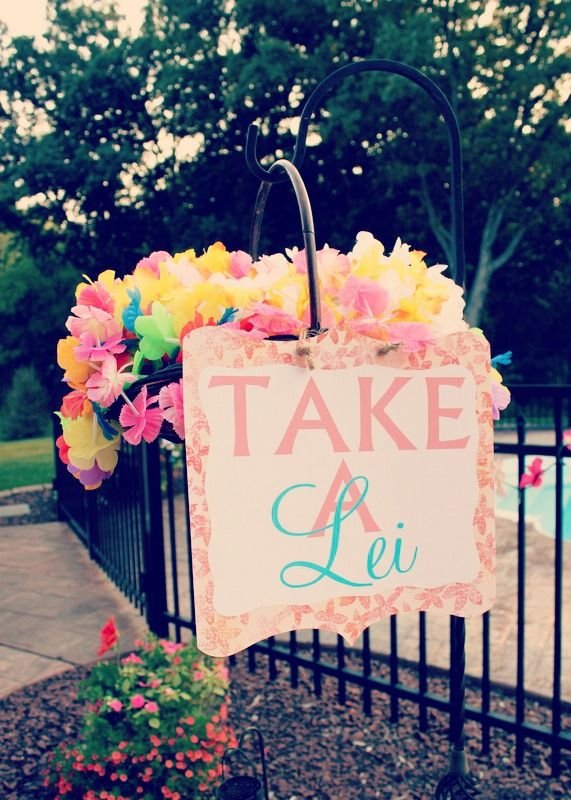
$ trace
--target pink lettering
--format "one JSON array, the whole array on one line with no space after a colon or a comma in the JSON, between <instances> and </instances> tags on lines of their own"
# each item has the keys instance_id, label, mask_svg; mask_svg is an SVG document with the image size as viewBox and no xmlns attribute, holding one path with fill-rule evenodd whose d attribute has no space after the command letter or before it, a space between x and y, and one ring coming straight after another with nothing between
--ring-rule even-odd
<instances>
[{"instance_id":1,"label":"pink lettering","mask_svg":"<svg viewBox=\"0 0 571 800\"><path fill-rule=\"evenodd\" d=\"M214 388L222 386L232 386L234 390L233 402L234 406L234 456L250 456L247 428L246 386L259 386L264 388L268 387L270 380L269 376L228 375L230 376L212 376L209 383L209 388Z\"/></svg>"},{"instance_id":2,"label":"pink lettering","mask_svg":"<svg viewBox=\"0 0 571 800\"><path fill-rule=\"evenodd\" d=\"M448 440L440 440L440 418L444 417L452 419L457 419L463 411L462 407L448 408L440 408L439 390L441 386L449 386L461 388L466 378L458 377L426 377L427 389L427 418L428 422L427 449L464 449L471 436Z\"/></svg>"},{"instance_id":3,"label":"pink lettering","mask_svg":"<svg viewBox=\"0 0 571 800\"><path fill-rule=\"evenodd\" d=\"M348 452L349 448L344 441L322 396L313 378L310 378L303 392L279 447L276 451L276 455L292 454L296 438L300 430L324 430L329 437L334 452ZM317 418L304 419L305 414L310 403L312 402L318 414Z\"/></svg>"},{"instance_id":4,"label":"pink lettering","mask_svg":"<svg viewBox=\"0 0 571 800\"><path fill-rule=\"evenodd\" d=\"M405 435L385 411L386 407L403 387L410 382L411 378L407 377L399 377L394 379L387 390L376 403L372 406L372 377L359 377L360 403L360 414L361 426L359 452L373 451L372 432L372 416L376 419L395 443L399 450L416 450L415 445Z\"/></svg>"},{"instance_id":5,"label":"pink lettering","mask_svg":"<svg viewBox=\"0 0 571 800\"><path fill-rule=\"evenodd\" d=\"M346 511L357 505L356 510L361 520L365 532L380 532L380 527L373 518L364 499L360 504L361 494L345 461L342 460L313 526L313 530L326 527L332 515L339 511L337 507L337 502L340 492L345 486L349 485L348 495L349 499L343 503L341 511ZM313 534L308 538L316 538L324 535L324 531Z\"/></svg>"}]
</instances>

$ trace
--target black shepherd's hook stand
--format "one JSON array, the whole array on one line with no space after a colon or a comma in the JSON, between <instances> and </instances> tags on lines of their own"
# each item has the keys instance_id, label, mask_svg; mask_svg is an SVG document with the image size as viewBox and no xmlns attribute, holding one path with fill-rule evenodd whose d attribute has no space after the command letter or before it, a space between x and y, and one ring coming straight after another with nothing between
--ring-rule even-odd
<instances>
[{"instance_id":1,"label":"black shepherd's hook stand","mask_svg":"<svg viewBox=\"0 0 571 800\"><path fill-rule=\"evenodd\" d=\"M461 141L458 120L445 94L430 78L411 66L390 60L376 59L351 63L336 70L316 86L303 107L291 165L300 170L304 158L309 124L318 105L328 91L347 76L367 71L376 71L397 74L412 81L423 89L435 103L447 126L450 154L451 224L454 259L452 266L455 283L463 287L465 272L463 200ZM478 795L474 779L469 775L464 743L465 703L465 619L453 616L451 620L450 715L449 739L451 748L448 773L439 781L434 800L474 800ZM262 182L257 196L251 231L250 245L252 258L256 259L264 209L272 185L285 179L284 170L291 181L291 169L286 168L284 159L277 161L267 170L261 165L256 154L258 127L252 123L248 130L246 144L246 161L251 172ZM319 320L319 308L312 318ZM318 294L313 301L318 303Z\"/></svg>"}]
</instances>

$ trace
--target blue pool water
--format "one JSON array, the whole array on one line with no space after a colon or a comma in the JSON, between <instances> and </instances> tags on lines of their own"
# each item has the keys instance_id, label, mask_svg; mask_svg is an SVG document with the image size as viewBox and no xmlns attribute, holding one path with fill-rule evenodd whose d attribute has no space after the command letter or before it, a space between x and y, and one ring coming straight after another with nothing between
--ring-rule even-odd
<instances>
[{"instance_id":1,"label":"blue pool water","mask_svg":"<svg viewBox=\"0 0 571 800\"><path fill-rule=\"evenodd\" d=\"M543 477L542 485L538 487L530 487L525 490L525 511L527 521L533 523L543 534L554 537L555 533L555 476L554 459L549 457L543 457L543 467L546 471ZM517 519L518 501L518 490L517 457L502 458L501 464L505 479L505 496L496 493L496 511L498 515ZM571 542L571 463L566 459L563 463L563 539ZM529 463L534 459L530 458Z\"/></svg>"}]
</instances>

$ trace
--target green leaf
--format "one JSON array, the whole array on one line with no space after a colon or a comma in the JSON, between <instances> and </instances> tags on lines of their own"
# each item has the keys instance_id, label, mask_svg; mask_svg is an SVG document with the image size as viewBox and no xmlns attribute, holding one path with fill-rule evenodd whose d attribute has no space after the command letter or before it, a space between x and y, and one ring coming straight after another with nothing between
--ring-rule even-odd
<instances>
[{"instance_id":1,"label":"green leaf","mask_svg":"<svg viewBox=\"0 0 571 800\"><path fill-rule=\"evenodd\" d=\"M160 719L156 717L153 717L149 718L148 723L149 727L153 728L154 729L159 729L161 724Z\"/></svg>"},{"instance_id":2,"label":"green leaf","mask_svg":"<svg viewBox=\"0 0 571 800\"><path fill-rule=\"evenodd\" d=\"M144 361L144 357L142 353L138 349L134 356L133 363L133 374L139 374L141 370Z\"/></svg>"}]
</instances>

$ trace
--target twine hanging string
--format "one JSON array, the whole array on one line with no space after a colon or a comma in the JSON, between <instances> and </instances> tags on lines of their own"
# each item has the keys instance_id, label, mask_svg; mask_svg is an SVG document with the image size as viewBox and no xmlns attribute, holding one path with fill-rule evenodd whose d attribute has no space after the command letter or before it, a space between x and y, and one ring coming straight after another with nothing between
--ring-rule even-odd
<instances>
[{"instance_id":1,"label":"twine hanging string","mask_svg":"<svg viewBox=\"0 0 571 800\"><path fill-rule=\"evenodd\" d=\"M382 343L378 348L376 352L377 356L381 357L387 354L400 348L403 342L398 342L396 343Z\"/></svg>"},{"instance_id":2,"label":"twine hanging string","mask_svg":"<svg viewBox=\"0 0 571 800\"><path fill-rule=\"evenodd\" d=\"M311 330L306 328L301 332L296 349L296 352L299 357L305 359L305 364L310 371L314 370L315 366L312 355L310 345Z\"/></svg>"},{"instance_id":3,"label":"twine hanging string","mask_svg":"<svg viewBox=\"0 0 571 800\"><path fill-rule=\"evenodd\" d=\"M296 350L297 355L301 358L305 359L305 364L309 370L314 370L315 366L310 345L310 341L312 337L312 333L311 329L304 329L300 334ZM384 343L380 344L376 351L376 356L382 357L398 349L403 345L401 341L396 343Z\"/></svg>"}]
</instances>

